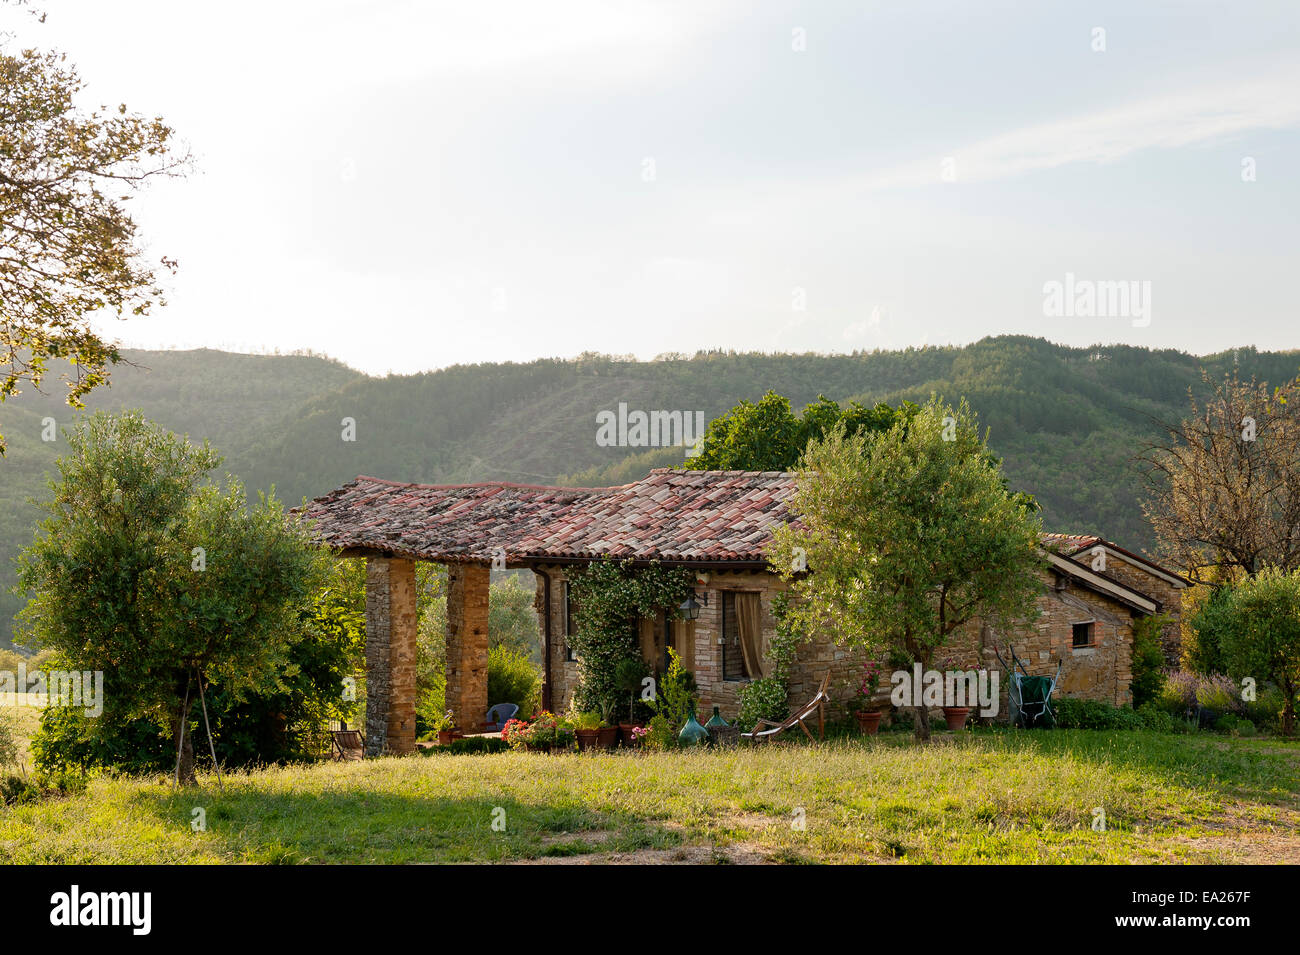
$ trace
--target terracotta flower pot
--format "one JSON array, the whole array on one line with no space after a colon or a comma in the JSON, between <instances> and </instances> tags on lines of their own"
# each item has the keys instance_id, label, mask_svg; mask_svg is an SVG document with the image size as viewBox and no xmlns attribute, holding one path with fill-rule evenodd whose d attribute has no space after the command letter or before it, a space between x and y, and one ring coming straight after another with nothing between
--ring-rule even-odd
<instances>
[{"instance_id":1,"label":"terracotta flower pot","mask_svg":"<svg viewBox=\"0 0 1300 955\"><path fill-rule=\"evenodd\" d=\"M438 743L441 745L449 745L454 737L454 730L440 730L438 733Z\"/></svg>"},{"instance_id":2,"label":"terracotta flower pot","mask_svg":"<svg viewBox=\"0 0 1300 955\"><path fill-rule=\"evenodd\" d=\"M632 730L641 728L641 724L620 723L618 727L619 733L619 741L624 746L630 747L640 745L639 741L632 735Z\"/></svg>"},{"instance_id":3,"label":"terracotta flower pot","mask_svg":"<svg viewBox=\"0 0 1300 955\"><path fill-rule=\"evenodd\" d=\"M859 711L855 712L855 717L857 721L859 730L863 735L869 735L873 736L878 734L879 726L883 715L881 711L875 710L873 711Z\"/></svg>"},{"instance_id":4,"label":"terracotta flower pot","mask_svg":"<svg viewBox=\"0 0 1300 955\"><path fill-rule=\"evenodd\" d=\"M599 733L599 729L579 729L575 731L577 740L577 746L580 751L585 751L593 749L598 745Z\"/></svg>"},{"instance_id":5,"label":"terracotta flower pot","mask_svg":"<svg viewBox=\"0 0 1300 955\"><path fill-rule=\"evenodd\" d=\"M942 707L948 730L954 731L963 730L972 708L968 707Z\"/></svg>"},{"instance_id":6,"label":"terracotta flower pot","mask_svg":"<svg viewBox=\"0 0 1300 955\"><path fill-rule=\"evenodd\" d=\"M598 744L600 748L608 750L613 748L617 744L620 733L619 726L603 726L598 729Z\"/></svg>"}]
</instances>

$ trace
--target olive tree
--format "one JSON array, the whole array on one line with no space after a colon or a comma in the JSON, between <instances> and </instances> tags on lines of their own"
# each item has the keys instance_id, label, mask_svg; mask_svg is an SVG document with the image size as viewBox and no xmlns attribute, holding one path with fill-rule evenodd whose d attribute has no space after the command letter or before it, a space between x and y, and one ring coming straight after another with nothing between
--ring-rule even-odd
<instances>
[{"instance_id":1,"label":"olive tree","mask_svg":"<svg viewBox=\"0 0 1300 955\"><path fill-rule=\"evenodd\" d=\"M842 426L807 447L790 507L797 521L777 529L770 561L792 586L785 623L807 634L830 632L838 641L908 666L918 663L927 668L955 631L977 617L1003 624L1034 615L1041 585L1037 577L1040 518L1024 496L1009 491L965 401L955 409L934 398L907 419L882 432L847 433ZM916 706L917 740L929 740L929 717L925 706Z\"/></svg>"},{"instance_id":2,"label":"olive tree","mask_svg":"<svg viewBox=\"0 0 1300 955\"><path fill-rule=\"evenodd\" d=\"M303 637L312 594L323 581L327 557L311 545L308 529L271 497L263 496L251 507L237 482L219 486L208 479L221 460L207 445L196 446L133 413L116 416L98 412L69 433L67 454L61 458L35 541L19 559L20 586L33 595L18 620L24 632L38 644L55 650L69 667L104 672L107 709L127 718L163 718L173 726L181 781L194 781L193 749L185 730L192 708L205 702L209 683L218 685L228 700L239 701L251 692L280 689L291 646Z\"/></svg>"},{"instance_id":3,"label":"olive tree","mask_svg":"<svg viewBox=\"0 0 1300 955\"><path fill-rule=\"evenodd\" d=\"M1230 673L1239 678L1250 677L1271 680L1282 693L1284 702L1281 717L1282 733L1289 736L1295 732L1297 695L1300 691L1300 571L1285 573L1277 568L1269 567L1233 586L1224 607L1218 611L1220 648Z\"/></svg>"}]
</instances>

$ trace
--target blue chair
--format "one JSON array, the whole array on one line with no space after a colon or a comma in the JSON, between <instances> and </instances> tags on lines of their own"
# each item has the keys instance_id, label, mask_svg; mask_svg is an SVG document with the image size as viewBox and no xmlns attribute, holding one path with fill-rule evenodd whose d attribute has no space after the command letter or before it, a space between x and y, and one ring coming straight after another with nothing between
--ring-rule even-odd
<instances>
[{"instance_id":1,"label":"blue chair","mask_svg":"<svg viewBox=\"0 0 1300 955\"><path fill-rule=\"evenodd\" d=\"M503 730L506 722L515 717L519 710L518 705L511 703L500 703L492 706L487 713L482 729L483 732L499 732Z\"/></svg>"}]
</instances>

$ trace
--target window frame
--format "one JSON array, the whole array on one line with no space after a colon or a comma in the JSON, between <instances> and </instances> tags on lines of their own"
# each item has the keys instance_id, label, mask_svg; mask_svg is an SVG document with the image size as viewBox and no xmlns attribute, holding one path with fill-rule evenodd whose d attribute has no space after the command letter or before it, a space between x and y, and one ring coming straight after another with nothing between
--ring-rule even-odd
<instances>
[{"instance_id":1,"label":"window frame","mask_svg":"<svg viewBox=\"0 0 1300 955\"><path fill-rule=\"evenodd\" d=\"M1072 650L1076 650L1093 648L1097 646L1096 618L1087 620L1071 622L1072 630ZM1079 627L1086 627L1087 643L1078 643Z\"/></svg>"}]
</instances>

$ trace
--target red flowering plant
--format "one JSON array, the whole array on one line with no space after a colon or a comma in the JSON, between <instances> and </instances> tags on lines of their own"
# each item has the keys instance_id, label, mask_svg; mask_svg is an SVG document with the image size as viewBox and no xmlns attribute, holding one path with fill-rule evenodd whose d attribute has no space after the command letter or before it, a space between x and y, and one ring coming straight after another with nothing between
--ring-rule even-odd
<instances>
[{"instance_id":1,"label":"red flowering plant","mask_svg":"<svg viewBox=\"0 0 1300 955\"><path fill-rule=\"evenodd\" d=\"M576 735L572 725L569 721L559 718L548 711L543 711L537 715L530 724L516 719L509 720L503 729L502 737L513 749L571 748L574 744Z\"/></svg>"},{"instance_id":2,"label":"red flowering plant","mask_svg":"<svg viewBox=\"0 0 1300 955\"><path fill-rule=\"evenodd\" d=\"M529 727L528 721L511 718L504 725L500 738L513 748L521 748L526 744L525 734Z\"/></svg>"}]
</instances>

